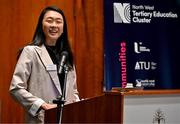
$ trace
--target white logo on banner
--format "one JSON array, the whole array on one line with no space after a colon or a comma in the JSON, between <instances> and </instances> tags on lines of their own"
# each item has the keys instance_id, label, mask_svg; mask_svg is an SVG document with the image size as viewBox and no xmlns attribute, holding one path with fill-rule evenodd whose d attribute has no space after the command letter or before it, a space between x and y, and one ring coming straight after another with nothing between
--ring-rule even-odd
<instances>
[{"instance_id":1,"label":"white logo on banner","mask_svg":"<svg viewBox=\"0 0 180 124\"><path fill-rule=\"evenodd\" d=\"M170 11L166 12L162 12L158 10L155 10L155 6L153 5L130 5L130 3L113 3L114 15L114 23L131 23L132 20L132 23L151 23L152 19L155 18L164 18L162 19L168 18L172 18L176 19L178 18L178 14Z\"/></svg>"},{"instance_id":2,"label":"white logo on banner","mask_svg":"<svg viewBox=\"0 0 180 124\"><path fill-rule=\"evenodd\" d=\"M155 87L155 80L154 79L148 80L150 79L137 79L135 80L136 84L136 87Z\"/></svg>"},{"instance_id":3,"label":"white logo on banner","mask_svg":"<svg viewBox=\"0 0 180 124\"><path fill-rule=\"evenodd\" d=\"M134 42L134 51L137 53L146 52L150 52L150 49L145 47L146 46L142 46L142 42L136 43L138 42Z\"/></svg>"},{"instance_id":4,"label":"white logo on banner","mask_svg":"<svg viewBox=\"0 0 180 124\"><path fill-rule=\"evenodd\" d=\"M118 3L113 3L114 13L114 23L123 23L121 22L126 23L130 23L131 22L130 11L130 4L128 3L122 3L124 4Z\"/></svg>"},{"instance_id":5,"label":"white logo on banner","mask_svg":"<svg viewBox=\"0 0 180 124\"><path fill-rule=\"evenodd\" d=\"M155 70L157 67L157 63L153 62L139 61L140 62L136 62L135 66L135 70Z\"/></svg>"}]
</instances>

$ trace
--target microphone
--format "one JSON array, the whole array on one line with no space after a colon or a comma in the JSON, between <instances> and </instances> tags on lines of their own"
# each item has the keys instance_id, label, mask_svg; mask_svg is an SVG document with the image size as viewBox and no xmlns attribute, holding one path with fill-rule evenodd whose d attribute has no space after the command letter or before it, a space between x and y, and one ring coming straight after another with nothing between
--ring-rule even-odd
<instances>
[{"instance_id":1,"label":"microphone","mask_svg":"<svg viewBox=\"0 0 180 124\"><path fill-rule=\"evenodd\" d=\"M61 57L59 65L59 69L58 73L61 74L63 72L64 66L67 60L68 56L68 52L67 51L63 51L61 54Z\"/></svg>"}]
</instances>

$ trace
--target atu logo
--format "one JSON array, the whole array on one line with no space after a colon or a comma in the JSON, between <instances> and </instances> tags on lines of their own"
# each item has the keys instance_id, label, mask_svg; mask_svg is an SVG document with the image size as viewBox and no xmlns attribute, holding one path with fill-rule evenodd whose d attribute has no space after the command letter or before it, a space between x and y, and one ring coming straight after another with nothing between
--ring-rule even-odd
<instances>
[{"instance_id":1,"label":"atu logo","mask_svg":"<svg viewBox=\"0 0 180 124\"><path fill-rule=\"evenodd\" d=\"M114 23L131 23L130 7L130 3L113 3L114 15Z\"/></svg>"},{"instance_id":2,"label":"atu logo","mask_svg":"<svg viewBox=\"0 0 180 124\"><path fill-rule=\"evenodd\" d=\"M139 61L137 62L136 62L135 66L135 70L155 70L157 67L157 63L153 62Z\"/></svg>"}]
</instances>

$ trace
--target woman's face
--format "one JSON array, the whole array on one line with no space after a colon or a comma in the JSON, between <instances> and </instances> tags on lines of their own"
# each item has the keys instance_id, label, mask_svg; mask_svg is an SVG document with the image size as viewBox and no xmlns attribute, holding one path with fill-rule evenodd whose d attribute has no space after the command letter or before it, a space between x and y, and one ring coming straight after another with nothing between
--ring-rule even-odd
<instances>
[{"instance_id":1,"label":"woman's face","mask_svg":"<svg viewBox=\"0 0 180 124\"><path fill-rule=\"evenodd\" d=\"M49 45L55 45L58 38L60 37L63 32L64 21L62 15L59 13L55 11L48 11L44 16L42 23L43 32L44 32L46 40L46 44Z\"/></svg>"}]
</instances>

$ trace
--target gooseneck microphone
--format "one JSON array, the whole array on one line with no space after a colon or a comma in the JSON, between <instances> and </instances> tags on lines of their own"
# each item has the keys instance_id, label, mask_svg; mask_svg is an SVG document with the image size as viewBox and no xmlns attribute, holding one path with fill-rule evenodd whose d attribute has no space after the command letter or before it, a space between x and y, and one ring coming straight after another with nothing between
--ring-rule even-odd
<instances>
[{"instance_id":1,"label":"gooseneck microphone","mask_svg":"<svg viewBox=\"0 0 180 124\"><path fill-rule=\"evenodd\" d=\"M65 65L68 58L68 52L67 51L63 51L61 54L60 62L59 65L59 69L58 73L61 74L62 74L64 68L64 64Z\"/></svg>"}]
</instances>

